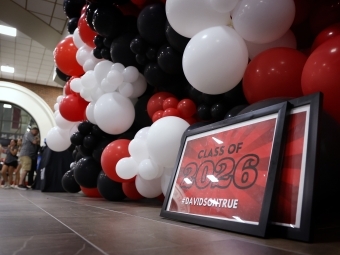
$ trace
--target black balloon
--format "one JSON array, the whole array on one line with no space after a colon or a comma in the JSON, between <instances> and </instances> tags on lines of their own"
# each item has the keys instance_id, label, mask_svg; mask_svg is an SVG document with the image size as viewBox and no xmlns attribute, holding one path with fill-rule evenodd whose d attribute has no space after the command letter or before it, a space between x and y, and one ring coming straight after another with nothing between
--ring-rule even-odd
<instances>
[{"instance_id":1,"label":"black balloon","mask_svg":"<svg viewBox=\"0 0 340 255\"><path fill-rule=\"evenodd\" d=\"M85 19L92 30L95 30L92 23L93 19L93 15L97 8L101 6L97 3L89 3L86 8L85 17Z\"/></svg>"},{"instance_id":2,"label":"black balloon","mask_svg":"<svg viewBox=\"0 0 340 255\"><path fill-rule=\"evenodd\" d=\"M92 24L94 28L97 32L100 35L104 37L115 37L119 35L121 31L123 23L123 16L121 12L117 7L113 6L101 6L103 7L99 7L94 11L92 19Z\"/></svg>"},{"instance_id":3,"label":"black balloon","mask_svg":"<svg viewBox=\"0 0 340 255\"><path fill-rule=\"evenodd\" d=\"M103 43L105 47L110 48L113 40L113 38L112 38L107 37L103 39Z\"/></svg>"},{"instance_id":4,"label":"black balloon","mask_svg":"<svg viewBox=\"0 0 340 255\"><path fill-rule=\"evenodd\" d=\"M210 106L214 104L215 104L223 99L223 94L215 95L213 95L202 93L202 98L203 104L209 105Z\"/></svg>"},{"instance_id":5,"label":"black balloon","mask_svg":"<svg viewBox=\"0 0 340 255\"><path fill-rule=\"evenodd\" d=\"M145 78L147 82L148 83L153 86L160 86L166 83L169 78L170 75L164 72L157 63L155 63L151 62L145 66L144 73Z\"/></svg>"},{"instance_id":6,"label":"black balloon","mask_svg":"<svg viewBox=\"0 0 340 255\"><path fill-rule=\"evenodd\" d=\"M78 152L75 148L72 152L72 157L76 162L76 157Z\"/></svg>"},{"instance_id":7,"label":"black balloon","mask_svg":"<svg viewBox=\"0 0 340 255\"><path fill-rule=\"evenodd\" d=\"M77 152L77 154L75 160L77 162L84 157L80 152Z\"/></svg>"},{"instance_id":8,"label":"black balloon","mask_svg":"<svg viewBox=\"0 0 340 255\"><path fill-rule=\"evenodd\" d=\"M239 83L239 84L229 91L223 94L223 99L228 102L229 105L236 106L242 104L248 104L246 99L245 98L242 87L242 82Z\"/></svg>"},{"instance_id":9,"label":"black balloon","mask_svg":"<svg viewBox=\"0 0 340 255\"><path fill-rule=\"evenodd\" d=\"M124 199L126 197L122 189L122 183L116 182L112 180L108 177L106 175L103 171L101 171L97 179L97 187L100 194L106 199L110 201L120 201Z\"/></svg>"},{"instance_id":10,"label":"black balloon","mask_svg":"<svg viewBox=\"0 0 340 255\"><path fill-rule=\"evenodd\" d=\"M79 185L76 181L74 175L74 169L70 169L72 170L67 171L62 178L61 183L62 181L62 185L64 189L64 190L70 193L76 193L80 191L81 190Z\"/></svg>"},{"instance_id":11,"label":"black balloon","mask_svg":"<svg viewBox=\"0 0 340 255\"><path fill-rule=\"evenodd\" d=\"M204 126L211 124L211 122L198 122L196 123L195 123L189 126L186 130L186 131L190 131Z\"/></svg>"},{"instance_id":12,"label":"black balloon","mask_svg":"<svg viewBox=\"0 0 340 255\"><path fill-rule=\"evenodd\" d=\"M80 133L84 135L88 135L91 132L93 125L91 122L87 121L85 121L81 122L78 126L78 129Z\"/></svg>"},{"instance_id":13,"label":"black balloon","mask_svg":"<svg viewBox=\"0 0 340 255\"><path fill-rule=\"evenodd\" d=\"M56 68L56 73L57 75L61 80L66 82L67 81L70 79L70 76L67 75L60 71L60 69Z\"/></svg>"},{"instance_id":14,"label":"black balloon","mask_svg":"<svg viewBox=\"0 0 340 255\"><path fill-rule=\"evenodd\" d=\"M211 115L210 107L206 105L202 104L197 107L197 115L199 119L204 121L206 120L210 120L212 116Z\"/></svg>"},{"instance_id":15,"label":"black balloon","mask_svg":"<svg viewBox=\"0 0 340 255\"><path fill-rule=\"evenodd\" d=\"M130 140L134 139L134 137L137 132L137 130L135 131L127 131L119 135L118 139L125 139Z\"/></svg>"},{"instance_id":16,"label":"black balloon","mask_svg":"<svg viewBox=\"0 0 340 255\"><path fill-rule=\"evenodd\" d=\"M135 59L135 55L130 49L130 43L135 36L136 35L132 33L128 33L120 36L117 38L113 40L110 50L111 58L114 63L118 62L124 65L125 66L137 66L137 63Z\"/></svg>"},{"instance_id":17,"label":"black balloon","mask_svg":"<svg viewBox=\"0 0 340 255\"><path fill-rule=\"evenodd\" d=\"M87 188L93 188L97 187L97 178L99 174L101 171L101 165L96 162L92 157L84 157L77 162L74 168L74 173L75 179L79 185L84 187Z\"/></svg>"},{"instance_id":18,"label":"black balloon","mask_svg":"<svg viewBox=\"0 0 340 255\"><path fill-rule=\"evenodd\" d=\"M211 106L211 110L210 108L212 118L216 121L221 120L223 119L230 108L230 106L224 102L219 102Z\"/></svg>"},{"instance_id":19,"label":"black balloon","mask_svg":"<svg viewBox=\"0 0 340 255\"><path fill-rule=\"evenodd\" d=\"M179 34L173 29L168 21L167 20L165 30L166 38L170 45L176 50L181 53L183 53L185 49L186 46L190 40L190 38L185 37Z\"/></svg>"},{"instance_id":20,"label":"black balloon","mask_svg":"<svg viewBox=\"0 0 340 255\"><path fill-rule=\"evenodd\" d=\"M202 103L203 101L203 93L199 91L192 86L189 89L189 95L190 99L192 99L196 104L197 105Z\"/></svg>"},{"instance_id":21,"label":"black balloon","mask_svg":"<svg viewBox=\"0 0 340 255\"><path fill-rule=\"evenodd\" d=\"M75 132L75 133L71 135L70 140L72 144L77 145L82 145L83 143L84 135L79 132Z\"/></svg>"},{"instance_id":22,"label":"black balloon","mask_svg":"<svg viewBox=\"0 0 340 255\"><path fill-rule=\"evenodd\" d=\"M95 46L100 48L104 47L103 41L104 39L104 37L100 35L96 35L94 39L94 42Z\"/></svg>"},{"instance_id":23,"label":"black balloon","mask_svg":"<svg viewBox=\"0 0 340 255\"><path fill-rule=\"evenodd\" d=\"M130 48L133 53L138 54L142 54L146 53L147 49L148 49L148 45L144 39L140 36L138 35L137 37L133 38L130 44Z\"/></svg>"},{"instance_id":24,"label":"black balloon","mask_svg":"<svg viewBox=\"0 0 340 255\"><path fill-rule=\"evenodd\" d=\"M111 60L110 49L106 48L102 48L101 50L101 54L102 58L106 59L107 60Z\"/></svg>"},{"instance_id":25,"label":"black balloon","mask_svg":"<svg viewBox=\"0 0 340 255\"><path fill-rule=\"evenodd\" d=\"M83 145L79 145L77 148L79 153L84 157L89 156L91 156L92 152L92 150L90 149L85 148Z\"/></svg>"},{"instance_id":26,"label":"black balloon","mask_svg":"<svg viewBox=\"0 0 340 255\"><path fill-rule=\"evenodd\" d=\"M226 114L224 118L225 119L231 118L237 116L239 113L240 112L249 105L239 105L237 106L236 106L229 110Z\"/></svg>"},{"instance_id":27,"label":"black balloon","mask_svg":"<svg viewBox=\"0 0 340 255\"><path fill-rule=\"evenodd\" d=\"M105 5L120 4L124 4L129 2L129 0L86 0L89 2L93 3L97 3L101 5Z\"/></svg>"},{"instance_id":28,"label":"black balloon","mask_svg":"<svg viewBox=\"0 0 340 255\"><path fill-rule=\"evenodd\" d=\"M134 107L135 109L135 119L133 124L133 128L134 127L138 130L144 127L150 126L152 125L152 121L147 112L147 103L151 96L151 92L150 94L146 94L140 97Z\"/></svg>"},{"instance_id":29,"label":"black balloon","mask_svg":"<svg viewBox=\"0 0 340 255\"><path fill-rule=\"evenodd\" d=\"M81 11L86 2L85 0L64 0L63 5L64 12L69 19L74 18L79 18L81 14Z\"/></svg>"},{"instance_id":30,"label":"black balloon","mask_svg":"<svg viewBox=\"0 0 340 255\"><path fill-rule=\"evenodd\" d=\"M137 24L137 18L134 16L123 16L122 27L122 33L138 33Z\"/></svg>"},{"instance_id":31,"label":"black balloon","mask_svg":"<svg viewBox=\"0 0 340 255\"><path fill-rule=\"evenodd\" d=\"M156 60L157 56L157 52L156 48L152 47L149 47L146 52L146 55L149 60Z\"/></svg>"},{"instance_id":32,"label":"black balloon","mask_svg":"<svg viewBox=\"0 0 340 255\"><path fill-rule=\"evenodd\" d=\"M88 134L90 135L86 135L83 140L83 145L86 149L90 149L91 150L95 149L95 148L97 144L97 139L94 135Z\"/></svg>"},{"instance_id":33,"label":"black balloon","mask_svg":"<svg viewBox=\"0 0 340 255\"><path fill-rule=\"evenodd\" d=\"M99 142L94 149L92 153L92 157L99 163L101 162L101 156L103 151L107 145L111 143L112 142L108 139L104 138L102 138Z\"/></svg>"},{"instance_id":34,"label":"black balloon","mask_svg":"<svg viewBox=\"0 0 340 255\"><path fill-rule=\"evenodd\" d=\"M182 65L182 55L173 49L169 44L165 44L158 50L157 57L157 62L163 71L170 74L179 74L183 72Z\"/></svg>"},{"instance_id":35,"label":"black balloon","mask_svg":"<svg viewBox=\"0 0 340 255\"><path fill-rule=\"evenodd\" d=\"M152 4L145 7L139 14L137 22L139 34L147 41L152 44L157 45L161 44L166 40L164 27L166 23L166 17L165 8L164 4L158 3L156 4Z\"/></svg>"},{"instance_id":36,"label":"black balloon","mask_svg":"<svg viewBox=\"0 0 340 255\"><path fill-rule=\"evenodd\" d=\"M74 18L69 19L67 26L68 32L71 34L73 34L78 25L78 21L79 19L78 17L74 17Z\"/></svg>"},{"instance_id":37,"label":"black balloon","mask_svg":"<svg viewBox=\"0 0 340 255\"><path fill-rule=\"evenodd\" d=\"M96 137L100 138L104 137L106 133L100 129L97 125L93 125L91 129L91 134L96 136Z\"/></svg>"},{"instance_id":38,"label":"black balloon","mask_svg":"<svg viewBox=\"0 0 340 255\"><path fill-rule=\"evenodd\" d=\"M148 59L145 54L137 54L136 57L136 62L141 65L144 66L148 63L149 60Z\"/></svg>"},{"instance_id":39,"label":"black balloon","mask_svg":"<svg viewBox=\"0 0 340 255\"><path fill-rule=\"evenodd\" d=\"M103 49L99 47L95 47L93 50L93 56L98 59L101 59L102 57L101 50Z\"/></svg>"}]
</instances>

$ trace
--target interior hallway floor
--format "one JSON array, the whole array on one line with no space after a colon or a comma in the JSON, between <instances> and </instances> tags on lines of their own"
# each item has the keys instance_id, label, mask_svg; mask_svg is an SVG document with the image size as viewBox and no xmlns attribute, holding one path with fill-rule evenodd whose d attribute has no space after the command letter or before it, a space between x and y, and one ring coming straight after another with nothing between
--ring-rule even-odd
<instances>
[{"instance_id":1,"label":"interior hallway floor","mask_svg":"<svg viewBox=\"0 0 340 255\"><path fill-rule=\"evenodd\" d=\"M165 219L160 217L161 202L157 200L146 200L139 202L110 202L103 199L88 198L80 194L56 193L45 193L30 190L26 191L0 189L0 255L50 255L54 254L91 255L114 254L123 255L134 254L138 255L145 254L149 255L170 254L182 255L193 254L197 255L204 254L260 255L315 254L340 254L340 238L312 244L301 243L278 238L262 239Z\"/></svg>"}]
</instances>

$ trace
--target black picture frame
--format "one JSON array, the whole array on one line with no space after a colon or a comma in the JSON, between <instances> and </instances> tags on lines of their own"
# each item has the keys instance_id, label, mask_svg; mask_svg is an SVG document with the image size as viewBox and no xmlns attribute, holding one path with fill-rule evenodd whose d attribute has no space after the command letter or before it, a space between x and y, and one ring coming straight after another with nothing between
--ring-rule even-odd
<instances>
[{"instance_id":1,"label":"black picture frame","mask_svg":"<svg viewBox=\"0 0 340 255\"><path fill-rule=\"evenodd\" d=\"M215 123L203 127L188 131L183 134L181 144L174 171L171 178L160 215L162 217L205 226L236 232L261 237L266 237L268 228L270 222L269 218L272 207L272 203L274 196L274 189L280 175L280 171L283 157L285 124L287 109L289 106L287 102L274 105ZM260 207L258 222L251 224L242 220L224 219L202 215L170 211L169 207L172 201L173 190L175 189L178 173L181 166L181 162L187 140L192 136L200 134L204 137L204 134L214 130L235 125L242 123L251 123L249 122L270 115L275 115L276 120L271 151L268 161L267 179L265 184L262 203Z\"/></svg>"},{"instance_id":2,"label":"black picture frame","mask_svg":"<svg viewBox=\"0 0 340 255\"><path fill-rule=\"evenodd\" d=\"M305 145L302 154L303 156L301 166L300 174L299 199L296 214L296 220L299 224L290 224L279 222L272 222L271 230L276 235L289 239L306 242L311 242L313 239L314 228L313 219L313 205L315 186L315 177L318 164L319 133L322 105L322 99L323 97L321 93L316 93L310 95L288 101L292 107L290 111L293 112L304 107L306 108L308 113L305 128L304 141ZM287 113L288 117L290 112Z\"/></svg>"}]
</instances>

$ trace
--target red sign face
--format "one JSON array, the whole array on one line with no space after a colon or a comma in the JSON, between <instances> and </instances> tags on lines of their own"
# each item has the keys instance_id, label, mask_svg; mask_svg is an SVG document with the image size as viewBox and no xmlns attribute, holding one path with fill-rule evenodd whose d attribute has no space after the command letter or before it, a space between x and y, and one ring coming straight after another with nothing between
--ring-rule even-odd
<instances>
[{"instance_id":1,"label":"red sign face","mask_svg":"<svg viewBox=\"0 0 340 255\"><path fill-rule=\"evenodd\" d=\"M284 161L279 191L276 195L274 206L273 221L275 224L293 227L300 227L301 212L303 188L304 184L306 152L307 144L308 126L307 124L309 120L309 106L304 106L294 109L290 114L288 122L288 131L285 151L284 154Z\"/></svg>"},{"instance_id":2,"label":"red sign face","mask_svg":"<svg viewBox=\"0 0 340 255\"><path fill-rule=\"evenodd\" d=\"M277 114L268 116L214 130L201 134L194 135L187 138L182 154L171 193L167 210L174 212L212 217L232 221L254 224L259 224L261 211L267 180L277 118Z\"/></svg>"}]
</instances>

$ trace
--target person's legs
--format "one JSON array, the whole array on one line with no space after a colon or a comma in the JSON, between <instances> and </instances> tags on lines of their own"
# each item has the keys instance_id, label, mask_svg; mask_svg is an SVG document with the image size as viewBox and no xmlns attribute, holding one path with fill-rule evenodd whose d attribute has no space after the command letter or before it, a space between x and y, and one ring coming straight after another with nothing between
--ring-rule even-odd
<instances>
[{"instance_id":1,"label":"person's legs","mask_svg":"<svg viewBox=\"0 0 340 255\"><path fill-rule=\"evenodd\" d=\"M8 169L8 182L10 186L12 183L13 172L15 168L13 166L9 166Z\"/></svg>"},{"instance_id":2,"label":"person's legs","mask_svg":"<svg viewBox=\"0 0 340 255\"><path fill-rule=\"evenodd\" d=\"M14 172L15 174L15 179L14 183L15 185L19 185L20 179L20 175L21 165L19 162L19 164L15 170Z\"/></svg>"},{"instance_id":3,"label":"person's legs","mask_svg":"<svg viewBox=\"0 0 340 255\"><path fill-rule=\"evenodd\" d=\"M8 167L7 165L3 164L1 172L2 178L3 176L4 183L4 187L7 187L8 183L8 179L7 175Z\"/></svg>"},{"instance_id":4,"label":"person's legs","mask_svg":"<svg viewBox=\"0 0 340 255\"><path fill-rule=\"evenodd\" d=\"M28 174L28 186L32 186L32 185L34 181L34 174L36 170L37 164L36 160L32 160L31 167L31 168Z\"/></svg>"},{"instance_id":5,"label":"person's legs","mask_svg":"<svg viewBox=\"0 0 340 255\"><path fill-rule=\"evenodd\" d=\"M30 157L26 156L24 156L20 158L21 166L22 164L21 171L22 169L20 176L20 181L18 187L18 189L27 189L25 182L25 179L28 172L30 171L32 162Z\"/></svg>"}]
</instances>

